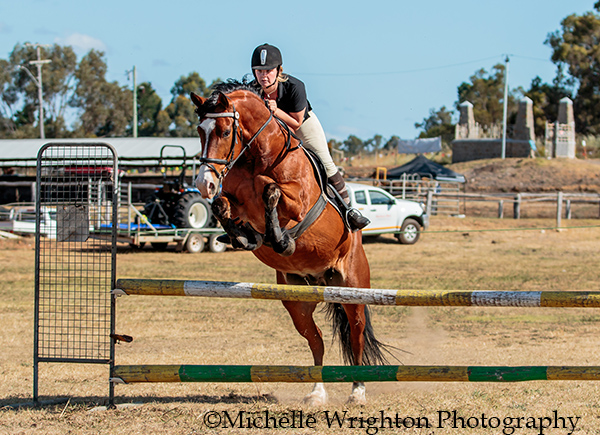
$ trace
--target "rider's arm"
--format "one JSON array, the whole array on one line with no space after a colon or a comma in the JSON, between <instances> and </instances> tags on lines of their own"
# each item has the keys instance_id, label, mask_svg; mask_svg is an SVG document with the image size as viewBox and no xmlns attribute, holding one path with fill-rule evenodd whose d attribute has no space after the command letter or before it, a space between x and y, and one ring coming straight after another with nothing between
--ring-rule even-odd
<instances>
[{"instance_id":1,"label":"rider's arm","mask_svg":"<svg viewBox=\"0 0 600 435\"><path fill-rule=\"evenodd\" d=\"M299 112L288 113L280 109L275 110L275 115L281 119L294 131L298 130L302 124L304 117L305 109Z\"/></svg>"},{"instance_id":2,"label":"rider's arm","mask_svg":"<svg viewBox=\"0 0 600 435\"><path fill-rule=\"evenodd\" d=\"M282 120L295 132L302 124L304 119L306 108L298 112L291 112L289 113L279 108L274 100L268 100L269 108L273 111L274 115Z\"/></svg>"}]
</instances>

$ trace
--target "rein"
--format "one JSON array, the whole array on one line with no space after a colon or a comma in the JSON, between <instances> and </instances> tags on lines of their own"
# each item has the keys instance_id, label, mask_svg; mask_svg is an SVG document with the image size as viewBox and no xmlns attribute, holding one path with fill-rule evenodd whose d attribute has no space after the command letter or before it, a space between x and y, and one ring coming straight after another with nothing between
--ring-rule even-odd
<instances>
[{"instance_id":1,"label":"rein","mask_svg":"<svg viewBox=\"0 0 600 435\"><path fill-rule=\"evenodd\" d=\"M246 151L250 148L252 144L273 118L287 134L285 148L288 151L292 150L291 145L291 137L295 138L300 143L293 149L301 148L304 152L313 168L318 183L321 189L321 193L303 220L288 230L290 235L295 239L299 238L316 220L324 210L327 204L327 200L324 193L324 186L326 185L317 167L318 165L313 157L302 145L302 141L298 136L294 134L286 123L271 112L267 120L244 146L238 157L233 157L238 136L242 139L242 132L239 123L240 116L232 102L233 112L211 113L204 114L204 118L233 118L234 133L229 152L226 159L220 159L203 157L198 160L202 165L206 165L209 169L215 173L220 181L226 176L229 171ZM221 173L215 168L214 164L225 165Z\"/></svg>"},{"instance_id":2,"label":"rein","mask_svg":"<svg viewBox=\"0 0 600 435\"><path fill-rule=\"evenodd\" d=\"M218 179L222 180L227 173L250 147L255 140L266 127L274 117L272 112L267 120L245 145L243 146L242 150L238 156L234 158L233 156L238 137L239 136L242 141L242 135L241 128L239 124L239 113L232 103L233 111L231 112L215 113L208 113L203 116L206 118L234 118L233 128L234 132L229 152L226 159L221 159L202 157L198 160L201 164L206 166L217 175ZM222 171L220 172L215 168L214 164L225 165Z\"/></svg>"}]
</instances>

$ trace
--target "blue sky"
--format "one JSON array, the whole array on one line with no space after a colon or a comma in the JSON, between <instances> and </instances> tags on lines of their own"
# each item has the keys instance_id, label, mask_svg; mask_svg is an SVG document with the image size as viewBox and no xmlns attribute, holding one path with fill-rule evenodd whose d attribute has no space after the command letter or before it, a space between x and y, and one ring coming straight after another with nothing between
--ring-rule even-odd
<instances>
[{"instance_id":1,"label":"blue sky","mask_svg":"<svg viewBox=\"0 0 600 435\"><path fill-rule=\"evenodd\" d=\"M457 87L481 67L488 71L510 54L509 86L528 88L535 75L550 83L555 75L555 66L549 61L551 50L544 42L548 34L559 29L561 20L570 14L591 11L596 0L506 0L500 3L471 0L440 1L373 0L366 2L354 2L305 0L301 2L271 2L180 0L168 1L107 0L96 2L77 0L3 0L0 4L0 58L6 59L17 43L30 43L72 45L80 57L93 47L105 51L109 80L130 86L125 72L136 66L139 82L150 81L166 105L171 100L170 89L179 77L196 70L208 83L217 78L240 78L249 71L250 56L256 46L268 41L282 49L285 71L305 81L310 102L322 123L328 137L342 140L352 134L366 140L379 133L386 139L393 135L408 139L419 135L413 124L424 119L432 108L453 107L457 97Z\"/></svg>"}]
</instances>

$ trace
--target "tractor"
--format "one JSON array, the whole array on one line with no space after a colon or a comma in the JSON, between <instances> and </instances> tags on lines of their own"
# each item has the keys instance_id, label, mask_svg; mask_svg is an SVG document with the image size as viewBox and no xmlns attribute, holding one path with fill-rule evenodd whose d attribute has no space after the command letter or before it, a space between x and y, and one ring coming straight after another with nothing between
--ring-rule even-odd
<instances>
[{"instance_id":1,"label":"tractor","mask_svg":"<svg viewBox=\"0 0 600 435\"><path fill-rule=\"evenodd\" d=\"M215 227L217 222L212 214L209 202L201 197L200 192L195 188L190 187L185 180L186 170L186 152L184 146L174 145L164 145L160 150L159 167L163 175L163 184L156 189L153 195L149 198L144 207L144 213L150 223L177 228L185 228L198 229ZM183 159L182 170L179 176L171 181L167 179L165 163L164 150L168 148L180 148L183 152Z\"/></svg>"}]
</instances>

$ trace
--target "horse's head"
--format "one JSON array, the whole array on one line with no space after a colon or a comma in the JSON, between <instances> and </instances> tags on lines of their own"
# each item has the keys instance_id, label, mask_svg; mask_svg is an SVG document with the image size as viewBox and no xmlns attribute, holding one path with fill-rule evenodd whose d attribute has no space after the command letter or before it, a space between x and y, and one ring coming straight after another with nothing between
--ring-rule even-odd
<instances>
[{"instance_id":1,"label":"horse's head","mask_svg":"<svg viewBox=\"0 0 600 435\"><path fill-rule=\"evenodd\" d=\"M201 165L195 184L204 198L212 198L217 194L221 179L240 153L241 143L239 129L239 115L225 94L217 92L207 98L203 98L193 93L191 95L191 99L195 106L200 122L197 129L202 145Z\"/></svg>"},{"instance_id":2,"label":"horse's head","mask_svg":"<svg viewBox=\"0 0 600 435\"><path fill-rule=\"evenodd\" d=\"M199 118L198 132L202 143L202 155L200 159L201 166L195 182L203 197L212 198L217 194L222 180L228 172L253 144L257 138L269 124L274 115L267 108L254 87L245 81L239 82L231 79L216 85L212 94L207 98L200 97L192 93L191 98L196 108L196 112Z\"/></svg>"}]
</instances>

